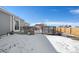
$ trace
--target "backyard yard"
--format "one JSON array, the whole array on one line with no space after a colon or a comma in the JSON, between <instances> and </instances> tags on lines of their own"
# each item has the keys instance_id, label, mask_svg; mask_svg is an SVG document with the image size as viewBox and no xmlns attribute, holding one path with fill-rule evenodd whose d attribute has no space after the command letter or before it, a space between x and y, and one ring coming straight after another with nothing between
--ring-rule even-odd
<instances>
[{"instance_id":1,"label":"backyard yard","mask_svg":"<svg viewBox=\"0 0 79 59\"><path fill-rule=\"evenodd\" d=\"M2 36L0 40L0 53L58 53L56 52L65 53L74 53L77 52L75 53L79 52L79 41L77 40L73 40L70 38L61 36L51 35L47 35L39 34L31 35L17 34L13 34L15 35L11 35L5 36L7 35Z\"/></svg>"},{"instance_id":2,"label":"backyard yard","mask_svg":"<svg viewBox=\"0 0 79 59\"><path fill-rule=\"evenodd\" d=\"M48 40L45 36L41 34L31 35L27 35L17 34L13 34L15 35L10 35L1 37L0 42L0 52L3 53L53 53L57 52Z\"/></svg>"}]
</instances>

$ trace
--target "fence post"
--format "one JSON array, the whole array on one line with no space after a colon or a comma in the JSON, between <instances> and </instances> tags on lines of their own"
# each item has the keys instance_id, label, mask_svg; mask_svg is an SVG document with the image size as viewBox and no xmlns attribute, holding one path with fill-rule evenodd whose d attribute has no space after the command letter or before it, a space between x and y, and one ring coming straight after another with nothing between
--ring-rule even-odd
<instances>
[{"instance_id":1,"label":"fence post","mask_svg":"<svg viewBox=\"0 0 79 59\"><path fill-rule=\"evenodd\" d=\"M42 35L43 33L43 25L42 27Z\"/></svg>"},{"instance_id":2,"label":"fence post","mask_svg":"<svg viewBox=\"0 0 79 59\"><path fill-rule=\"evenodd\" d=\"M72 32L72 28L70 26L70 35Z\"/></svg>"},{"instance_id":3,"label":"fence post","mask_svg":"<svg viewBox=\"0 0 79 59\"><path fill-rule=\"evenodd\" d=\"M53 26L53 34L57 33L56 32L56 26Z\"/></svg>"},{"instance_id":4,"label":"fence post","mask_svg":"<svg viewBox=\"0 0 79 59\"><path fill-rule=\"evenodd\" d=\"M66 28L64 26L64 33L66 33Z\"/></svg>"},{"instance_id":5,"label":"fence post","mask_svg":"<svg viewBox=\"0 0 79 59\"><path fill-rule=\"evenodd\" d=\"M49 33L49 26L47 26L48 28L48 35Z\"/></svg>"},{"instance_id":6,"label":"fence post","mask_svg":"<svg viewBox=\"0 0 79 59\"><path fill-rule=\"evenodd\" d=\"M61 31L61 26L60 28L60 33Z\"/></svg>"}]
</instances>

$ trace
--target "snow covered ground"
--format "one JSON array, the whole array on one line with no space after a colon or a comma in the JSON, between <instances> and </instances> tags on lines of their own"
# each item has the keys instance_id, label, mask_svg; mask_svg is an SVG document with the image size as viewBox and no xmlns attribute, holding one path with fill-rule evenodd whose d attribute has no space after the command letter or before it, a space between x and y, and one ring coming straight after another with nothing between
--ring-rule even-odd
<instances>
[{"instance_id":1,"label":"snow covered ground","mask_svg":"<svg viewBox=\"0 0 79 59\"><path fill-rule=\"evenodd\" d=\"M14 34L15 35L11 35L7 36L5 35L1 37L0 42L0 53L53 53L51 52L55 53L58 52L65 53L63 52L68 53L78 53L79 51L79 41L77 40L73 40L70 38L65 37L61 36L47 35L38 34L34 35L28 35Z\"/></svg>"},{"instance_id":2,"label":"snow covered ground","mask_svg":"<svg viewBox=\"0 0 79 59\"><path fill-rule=\"evenodd\" d=\"M7 36L6 35L2 37L1 36L0 43L0 52L3 53L27 53L25 52L30 53L49 53L54 52L55 54L56 50L54 48L45 36L41 34L31 35L25 35L16 34Z\"/></svg>"},{"instance_id":3,"label":"snow covered ground","mask_svg":"<svg viewBox=\"0 0 79 59\"><path fill-rule=\"evenodd\" d=\"M63 52L68 53L78 53L79 51L79 41L77 40L73 40L70 38L65 37L61 36L55 36L49 35L45 35L48 39L58 52L60 52L65 53Z\"/></svg>"}]
</instances>

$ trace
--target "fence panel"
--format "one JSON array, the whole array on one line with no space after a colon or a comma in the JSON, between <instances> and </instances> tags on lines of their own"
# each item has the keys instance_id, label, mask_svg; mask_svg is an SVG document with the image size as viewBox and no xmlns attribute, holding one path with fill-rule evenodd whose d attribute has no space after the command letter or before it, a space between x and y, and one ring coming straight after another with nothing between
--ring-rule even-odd
<instances>
[{"instance_id":1,"label":"fence panel","mask_svg":"<svg viewBox=\"0 0 79 59\"><path fill-rule=\"evenodd\" d=\"M56 31L61 32L61 28L60 27L56 29L58 30Z\"/></svg>"},{"instance_id":2,"label":"fence panel","mask_svg":"<svg viewBox=\"0 0 79 59\"><path fill-rule=\"evenodd\" d=\"M70 34L70 28L66 28L66 33L69 34Z\"/></svg>"},{"instance_id":3,"label":"fence panel","mask_svg":"<svg viewBox=\"0 0 79 59\"><path fill-rule=\"evenodd\" d=\"M55 29L57 30L55 31L62 32L68 34L74 35L75 36L79 36L79 28L66 28L60 27L62 28L59 27Z\"/></svg>"},{"instance_id":4,"label":"fence panel","mask_svg":"<svg viewBox=\"0 0 79 59\"><path fill-rule=\"evenodd\" d=\"M79 36L79 28L72 28L72 30L71 34L77 36Z\"/></svg>"},{"instance_id":5,"label":"fence panel","mask_svg":"<svg viewBox=\"0 0 79 59\"><path fill-rule=\"evenodd\" d=\"M61 28L61 32L65 32L65 28Z\"/></svg>"}]
</instances>

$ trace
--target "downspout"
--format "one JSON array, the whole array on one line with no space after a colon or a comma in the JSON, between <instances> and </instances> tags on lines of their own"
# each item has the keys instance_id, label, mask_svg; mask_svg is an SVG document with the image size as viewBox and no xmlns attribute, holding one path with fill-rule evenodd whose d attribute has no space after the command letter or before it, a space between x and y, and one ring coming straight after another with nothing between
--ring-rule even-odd
<instances>
[{"instance_id":1,"label":"downspout","mask_svg":"<svg viewBox=\"0 0 79 59\"><path fill-rule=\"evenodd\" d=\"M13 15L12 17L12 33L13 31Z\"/></svg>"}]
</instances>

